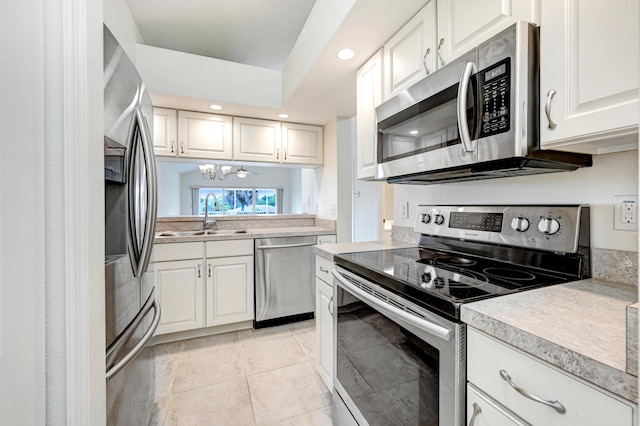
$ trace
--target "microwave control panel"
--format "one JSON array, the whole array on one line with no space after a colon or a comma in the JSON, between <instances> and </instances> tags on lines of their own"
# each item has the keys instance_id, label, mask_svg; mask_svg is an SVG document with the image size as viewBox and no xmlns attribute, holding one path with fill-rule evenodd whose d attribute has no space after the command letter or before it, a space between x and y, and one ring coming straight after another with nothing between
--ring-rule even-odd
<instances>
[{"instance_id":1,"label":"microwave control panel","mask_svg":"<svg viewBox=\"0 0 640 426\"><path fill-rule=\"evenodd\" d=\"M511 69L510 64L510 58L507 58L479 72L478 77L480 89L482 106L482 110L480 132L480 138L510 131L510 93L511 89L510 80Z\"/></svg>"}]
</instances>

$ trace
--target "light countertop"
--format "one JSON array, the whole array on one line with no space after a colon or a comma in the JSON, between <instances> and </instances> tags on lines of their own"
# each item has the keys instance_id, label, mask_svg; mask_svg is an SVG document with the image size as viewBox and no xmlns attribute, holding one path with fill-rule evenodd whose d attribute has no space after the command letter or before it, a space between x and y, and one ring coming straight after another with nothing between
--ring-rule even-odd
<instances>
[{"instance_id":1,"label":"light countertop","mask_svg":"<svg viewBox=\"0 0 640 426\"><path fill-rule=\"evenodd\" d=\"M157 232L154 240L154 244L189 242L226 240L249 239L300 236L307 236L328 235L335 234L336 230L315 226L297 226L293 227L260 228L248 229L246 233L228 234L198 235L191 236L159 237Z\"/></svg>"},{"instance_id":2,"label":"light countertop","mask_svg":"<svg viewBox=\"0 0 640 426\"><path fill-rule=\"evenodd\" d=\"M462 320L469 325L536 357L633 402L638 401L638 378L627 372L626 361L627 346L626 329L626 308L637 301L637 287L588 279L570 283L551 286L484 300L463 305L461 312Z\"/></svg>"},{"instance_id":3,"label":"light countertop","mask_svg":"<svg viewBox=\"0 0 640 426\"><path fill-rule=\"evenodd\" d=\"M322 244L324 245L314 246L313 252L332 261L334 256L343 253L383 250L412 247L416 247L416 244L387 240L382 240L378 241L358 242Z\"/></svg>"}]
</instances>

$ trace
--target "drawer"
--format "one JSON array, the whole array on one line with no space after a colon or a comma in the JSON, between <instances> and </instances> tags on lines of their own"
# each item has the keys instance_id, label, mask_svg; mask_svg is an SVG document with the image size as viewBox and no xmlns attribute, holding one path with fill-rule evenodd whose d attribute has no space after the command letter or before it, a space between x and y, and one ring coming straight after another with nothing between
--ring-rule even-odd
<instances>
[{"instance_id":1,"label":"drawer","mask_svg":"<svg viewBox=\"0 0 640 426\"><path fill-rule=\"evenodd\" d=\"M155 262L180 260L201 259L204 257L204 246L202 242L187 242L183 243L154 244L152 254L152 261Z\"/></svg>"},{"instance_id":2,"label":"drawer","mask_svg":"<svg viewBox=\"0 0 640 426\"><path fill-rule=\"evenodd\" d=\"M527 422L536 425L554 426L559 425L631 425L633 421L633 408L627 404L594 386L589 385L575 377L478 331L468 326L467 349L467 379L489 396ZM559 401L566 409L566 413L560 414L553 408L523 396L512 387L501 375L501 370L505 371L514 383L524 390L546 401Z\"/></svg>"},{"instance_id":3,"label":"drawer","mask_svg":"<svg viewBox=\"0 0 640 426\"><path fill-rule=\"evenodd\" d=\"M206 258L217 257L221 257L242 256L249 255L253 256L254 250L254 239L243 239L239 240L208 241L206 241Z\"/></svg>"},{"instance_id":4,"label":"drawer","mask_svg":"<svg viewBox=\"0 0 640 426\"><path fill-rule=\"evenodd\" d=\"M467 385L467 425L472 426L526 426L526 424L510 413L499 407L489 398L476 389L472 384Z\"/></svg>"},{"instance_id":5,"label":"drawer","mask_svg":"<svg viewBox=\"0 0 640 426\"><path fill-rule=\"evenodd\" d=\"M336 243L336 235L322 235L317 237L317 244L319 245L332 243Z\"/></svg>"},{"instance_id":6,"label":"drawer","mask_svg":"<svg viewBox=\"0 0 640 426\"><path fill-rule=\"evenodd\" d=\"M333 281L332 278L331 271L333 268L333 262L319 255L315 255L315 275L320 279L331 286Z\"/></svg>"}]
</instances>

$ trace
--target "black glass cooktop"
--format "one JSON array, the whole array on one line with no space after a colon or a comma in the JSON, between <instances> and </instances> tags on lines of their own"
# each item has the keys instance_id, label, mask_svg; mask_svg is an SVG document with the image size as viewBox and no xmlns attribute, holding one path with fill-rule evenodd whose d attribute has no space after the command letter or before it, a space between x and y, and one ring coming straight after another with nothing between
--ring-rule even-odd
<instances>
[{"instance_id":1,"label":"black glass cooktop","mask_svg":"<svg viewBox=\"0 0 640 426\"><path fill-rule=\"evenodd\" d=\"M412 248L340 254L334 258L336 264L411 300L427 309L458 319L460 304L483 299L517 292L533 288L566 282L576 279L561 273L555 273L524 265L520 265L471 255L447 252L416 247Z\"/></svg>"}]
</instances>

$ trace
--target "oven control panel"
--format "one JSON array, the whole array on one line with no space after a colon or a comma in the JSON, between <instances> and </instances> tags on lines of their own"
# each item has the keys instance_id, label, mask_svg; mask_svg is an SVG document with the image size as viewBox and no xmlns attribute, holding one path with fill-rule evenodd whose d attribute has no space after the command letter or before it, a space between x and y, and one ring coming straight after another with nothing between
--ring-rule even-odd
<instances>
[{"instance_id":1,"label":"oven control panel","mask_svg":"<svg viewBox=\"0 0 640 426\"><path fill-rule=\"evenodd\" d=\"M456 206L418 205L414 231L424 235L441 236L481 242L562 252L576 252L581 238L589 238L589 207L581 205L557 205L547 206L533 205L511 206Z\"/></svg>"}]
</instances>

